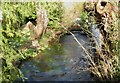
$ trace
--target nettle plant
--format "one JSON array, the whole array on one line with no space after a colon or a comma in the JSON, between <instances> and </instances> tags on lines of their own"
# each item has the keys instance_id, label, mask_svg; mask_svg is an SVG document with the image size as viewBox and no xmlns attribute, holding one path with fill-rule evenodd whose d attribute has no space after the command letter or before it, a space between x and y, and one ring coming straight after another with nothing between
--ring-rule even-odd
<instances>
[{"instance_id":1,"label":"nettle plant","mask_svg":"<svg viewBox=\"0 0 120 83\"><path fill-rule=\"evenodd\" d=\"M43 7L42 8L47 10L48 12L49 23L48 27L53 30L59 30L61 28L58 23L61 22L61 21L63 10L61 6L62 6L62 3L54 3L42 2L38 3L32 2L23 2L25 3L19 2L5 2L7 3L2 3L1 8L2 6L3 18L1 30L1 35L2 41L0 43L1 47L0 48L2 52L2 53L0 58L2 59L2 72L0 74L2 78L1 80L4 81L11 81L11 82L18 78L23 77L23 76L19 69L14 65L13 66L13 62L16 62L18 60L25 59L29 57L33 57L37 55L38 54L38 50L35 48L30 48L26 46L30 46L27 44L30 44L30 31L24 31L23 29L28 21L34 22L33 23L35 26L36 24L36 8L39 6Z\"/></svg>"},{"instance_id":2,"label":"nettle plant","mask_svg":"<svg viewBox=\"0 0 120 83\"><path fill-rule=\"evenodd\" d=\"M25 43L25 42L29 40L29 37L25 37L28 35L25 35L21 32L22 28L20 27L26 23L27 19L32 19L30 18L34 19L36 18L35 14L35 10L34 3L2 3L2 8L3 16L2 27L1 32L2 42L0 42L2 53L2 81L12 81L21 76L22 76L22 75L18 69L18 68L15 67L12 62L13 62L19 59L24 59L28 56L29 56L33 55L34 51L34 50L29 49L23 50L18 48Z\"/></svg>"}]
</instances>

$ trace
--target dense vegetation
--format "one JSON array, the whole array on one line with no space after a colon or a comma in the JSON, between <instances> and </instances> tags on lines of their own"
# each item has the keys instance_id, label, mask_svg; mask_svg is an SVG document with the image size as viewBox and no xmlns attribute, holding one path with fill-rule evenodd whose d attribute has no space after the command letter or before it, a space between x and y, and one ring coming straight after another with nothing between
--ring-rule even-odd
<instances>
[{"instance_id":1,"label":"dense vegetation","mask_svg":"<svg viewBox=\"0 0 120 83\"><path fill-rule=\"evenodd\" d=\"M2 25L0 29L0 37L2 38L0 42L0 51L2 51L0 58L2 61L2 72L0 72L0 77L1 75L0 81L3 81L12 82L20 77L24 79L24 77L19 69L20 60L22 60L27 59L27 58L36 56L42 51L46 48L47 48L49 44L53 43L59 40L59 37L56 37L55 34L58 31L66 32L65 31L64 27L59 24L65 21L61 20L63 19L64 9L61 2L57 3L57 2L52 3L44 2L39 3L31 2L24 2L26 3L18 2L20 3L14 2L5 2L7 3L2 3L2 8L3 16ZM25 31L24 28L27 22L30 21L35 25L36 25L36 8L38 8L41 4L42 9L46 9L48 13L49 22L48 25L48 30L44 36L43 37L39 42L41 46L41 48L40 49L28 47L31 44L30 39L30 31L28 30ZM116 39L115 41L114 38L116 36L113 36L116 31L114 31L114 28L119 28L116 26L112 26L111 35L111 40L114 45L114 46L112 49L115 56L112 58L114 61L113 65L114 65L112 72L106 74L104 71L105 67L103 66L104 62L104 60L102 63L102 60L98 60L101 62L101 69L103 69L103 73L99 73L103 75L99 75L102 76L107 75L112 73L115 79L119 80L120 76L120 72L119 56L120 44L120 40ZM81 18L82 22L80 23L83 28L86 32L89 32L89 25L87 25L88 21L89 15L88 17L88 12L84 11L81 14ZM98 72L94 72L95 74L96 76ZM106 79L110 79L108 78L110 77L106 78ZM103 77L103 78L104 80L105 78ZM102 77L100 77L101 78L102 80ZM86 25L84 25L85 23ZM101 72L100 70L99 72Z\"/></svg>"},{"instance_id":2,"label":"dense vegetation","mask_svg":"<svg viewBox=\"0 0 120 83\"><path fill-rule=\"evenodd\" d=\"M60 3L40 3L35 3L31 2L27 3L16 3L10 2L12 3L2 3L2 8L3 16L2 27L1 32L2 32L1 36L2 38L2 42L0 42L2 53L2 58L1 56L2 62L2 73L1 71L0 76L3 78L0 80L7 81L11 81L11 82L18 78L22 76L22 75L19 69L17 68L15 63L14 62L18 61L19 63L19 60L25 59L29 57L33 57L37 55L39 50L38 50L35 48L28 48L26 47L30 45L30 32L26 30L26 31L23 30L25 26L25 24L29 21L33 22L35 25L36 15L36 8L40 6L38 5L42 5L42 8L47 10L48 14L49 21L48 28L50 29L49 33L46 34L46 37L52 37L52 32L56 30L61 29L61 28L58 23L61 21L63 10L61 7L62 4ZM46 46L44 46L40 49L42 49L46 48ZM47 41L46 39L45 41Z\"/></svg>"},{"instance_id":3,"label":"dense vegetation","mask_svg":"<svg viewBox=\"0 0 120 83\"><path fill-rule=\"evenodd\" d=\"M118 11L117 7L118 9L118 3L114 2L111 1L109 7L108 5L104 5L103 9L99 9L100 6L103 6L99 4L105 3L104 2L103 0L103 2L99 0L97 3L86 3L86 5L85 9L87 12L89 16L90 20L92 24L96 24L98 27L96 28L99 28L101 34L100 38L101 44L101 50L97 48L97 53L95 55L96 57L97 55L95 63L94 60L95 66L93 66L93 70L92 71L98 79L103 80L118 80L120 79L119 74L120 76L119 69L120 69L119 62L119 44L118 44L120 41L118 37L118 33L119 29L118 24L119 16ZM96 61L99 62L96 65ZM111 8L113 8L112 11L111 10L110 12ZM106 13L106 15L104 15L102 14ZM108 20L105 19L110 19ZM108 2L107 4L109 4ZM102 12L104 13L101 13Z\"/></svg>"}]
</instances>

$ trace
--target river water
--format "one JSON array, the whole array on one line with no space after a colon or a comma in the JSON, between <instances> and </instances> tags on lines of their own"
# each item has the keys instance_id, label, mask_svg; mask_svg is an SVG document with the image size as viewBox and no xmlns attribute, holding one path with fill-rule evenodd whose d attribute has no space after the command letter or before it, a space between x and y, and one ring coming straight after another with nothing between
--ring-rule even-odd
<instances>
[{"instance_id":1,"label":"river water","mask_svg":"<svg viewBox=\"0 0 120 83\"><path fill-rule=\"evenodd\" d=\"M83 50L74 39L72 35L68 34L61 37L60 44L54 45L51 46L44 51L43 54L40 55L32 59L30 59L26 61L21 65L20 70L21 70L23 74L27 79L26 81L32 83L30 82L37 81L93 81L93 77L92 79L90 72L89 74L89 67L90 65L87 59L86 58L87 56ZM86 34L82 31L73 31L74 34L81 44L89 51L90 48L91 50L91 47L89 43L90 41Z\"/></svg>"}]
</instances>

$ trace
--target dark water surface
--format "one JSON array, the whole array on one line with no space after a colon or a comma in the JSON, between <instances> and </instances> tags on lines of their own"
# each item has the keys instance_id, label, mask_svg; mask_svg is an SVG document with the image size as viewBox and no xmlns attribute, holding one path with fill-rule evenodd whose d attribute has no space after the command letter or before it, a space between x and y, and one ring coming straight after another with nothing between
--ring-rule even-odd
<instances>
[{"instance_id":1,"label":"dark water surface","mask_svg":"<svg viewBox=\"0 0 120 83\"><path fill-rule=\"evenodd\" d=\"M89 62L88 61L85 57L87 57L83 50L74 39L72 35L66 35L61 38L60 43L59 45L54 45L48 48L44 51L42 55L40 55L37 57L24 62L21 67L20 69L29 82L34 81L93 81L93 79L90 74L88 70L89 66ZM88 37L81 31L73 31L74 34L82 45L88 50L92 47L89 44L90 41Z\"/></svg>"}]
</instances>

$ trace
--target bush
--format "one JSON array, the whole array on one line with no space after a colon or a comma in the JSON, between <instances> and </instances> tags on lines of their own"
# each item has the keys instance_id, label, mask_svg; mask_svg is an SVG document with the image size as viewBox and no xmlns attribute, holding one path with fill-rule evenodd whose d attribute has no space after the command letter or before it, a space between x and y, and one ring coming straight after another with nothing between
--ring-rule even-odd
<instances>
[{"instance_id":1,"label":"bush","mask_svg":"<svg viewBox=\"0 0 120 83\"><path fill-rule=\"evenodd\" d=\"M2 60L2 72L0 74L1 78L2 77L1 81L5 82L3 81L11 82L23 76L20 70L12 63L15 62L21 59L25 59L29 57L33 57L37 55L39 51L35 48L27 48L28 44L30 44L30 33L29 31L24 33L22 30L23 29L25 24L29 21L33 22L33 24L37 24L35 23L36 15L36 9L40 4L42 8L47 10L48 11L49 23L48 27L54 30L54 29L56 30L60 28L60 26L58 26L58 22L61 22L60 18L61 19L62 17L63 9L61 8L62 4L63 3L51 3L43 2L39 3L29 2L21 3L23 2L5 2L7 3L2 3L1 7L2 5L3 18L1 32L2 41L0 43L1 47L0 48L2 52L2 56L0 57Z\"/></svg>"}]
</instances>

